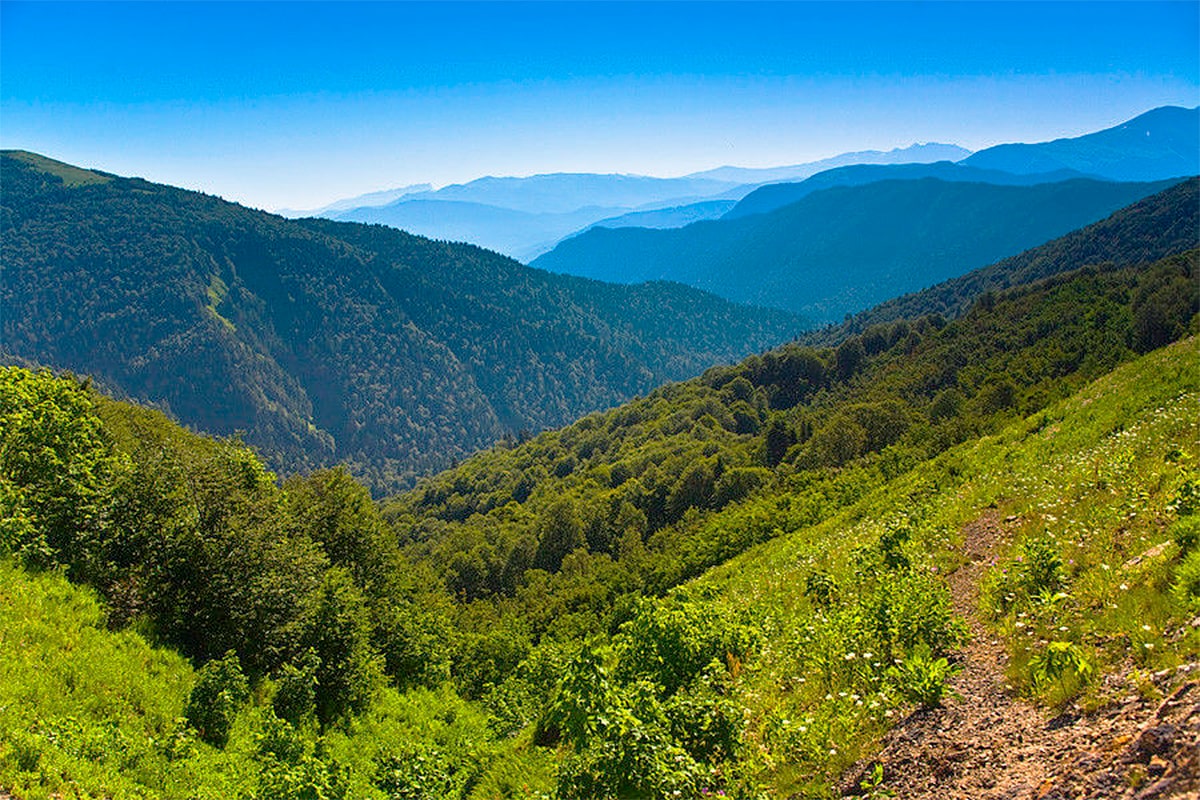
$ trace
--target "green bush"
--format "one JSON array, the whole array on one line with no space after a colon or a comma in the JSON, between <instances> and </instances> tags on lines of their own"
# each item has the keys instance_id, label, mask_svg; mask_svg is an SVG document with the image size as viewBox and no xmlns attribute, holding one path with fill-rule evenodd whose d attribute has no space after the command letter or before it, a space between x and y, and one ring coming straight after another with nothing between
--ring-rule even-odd
<instances>
[{"instance_id":1,"label":"green bush","mask_svg":"<svg viewBox=\"0 0 1200 800\"><path fill-rule=\"evenodd\" d=\"M1171 504L1180 517L1196 514L1200 507L1200 477L1193 476L1186 481L1175 494Z\"/></svg>"},{"instance_id":2,"label":"green bush","mask_svg":"<svg viewBox=\"0 0 1200 800\"><path fill-rule=\"evenodd\" d=\"M418 741L401 744L399 748L377 758L373 785L382 791L388 800L425 800L429 798L454 798L462 796L469 775L467 771L458 769L446 753Z\"/></svg>"},{"instance_id":3,"label":"green bush","mask_svg":"<svg viewBox=\"0 0 1200 800\"><path fill-rule=\"evenodd\" d=\"M250 697L248 680L243 673L236 653L229 651L223 658L211 661L200 670L196 683L189 697L185 711L185 717L202 740L218 747L224 747L228 740L230 728L238 711Z\"/></svg>"},{"instance_id":4,"label":"green bush","mask_svg":"<svg viewBox=\"0 0 1200 800\"><path fill-rule=\"evenodd\" d=\"M320 665L320 660L313 650L309 649L297 664L284 664L276 678L277 688L272 701L272 706L276 714L293 725L298 725L315 713L317 682L317 675Z\"/></svg>"},{"instance_id":5,"label":"green bush","mask_svg":"<svg viewBox=\"0 0 1200 800\"><path fill-rule=\"evenodd\" d=\"M919 644L899 664L888 669L888 676L902 696L908 701L920 703L922 707L933 708L940 705L948 689L948 679L959 670L958 666L951 666L945 657L935 658L927 644Z\"/></svg>"},{"instance_id":6,"label":"green bush","mask_svg":"<svg viewBox=\"0 0 1200 800\"><path fill-rule=\"evenodd\" d=\"M1200 516L1190 515L1179 519L1171 525L1169 532L1183 554L1187 554L1192 551L1200 541Z\"/></svg>"},{"instance_id":7,"label":"green bush","mask_svg":"<svg viewBox=\"0 0 1200 800\"><path fill-rule=\"evenodd\" d=\"M648 800L669 800L673 798L699 796L711 781L706 770L672 739L669 721L657 697L656 687L644 681L635 681L614 694L602 718L601 727L585 748L569 755L559 768L555 796L561 800L637 798Z\"/></svg>"},{"instance_id":8,"label":"green bush","mask_svg":"<svg viewBox=\"0 0 1200 800\"><path fill-rule=\"evenodd\" d=\"M1063 698L1074 694L1096 675L1096 666L1080 646L1069 641L1052 641L1040 652L1029 661L1028 667L1032 685L1040 691L1045 691L1055 686Z\"/></svg>"},{"instance_id":9,"label":"green bush","mask_svg":"<svg viewBox=\"0 0 1200 800\"><path fill-rule=\"evenodd\" d=\"M1171 588L1171 593L1179 602L1192 611L1200 611L1200 549L1192 549L1175 569L1175 579Z\"/></svg>"}]
</instances>

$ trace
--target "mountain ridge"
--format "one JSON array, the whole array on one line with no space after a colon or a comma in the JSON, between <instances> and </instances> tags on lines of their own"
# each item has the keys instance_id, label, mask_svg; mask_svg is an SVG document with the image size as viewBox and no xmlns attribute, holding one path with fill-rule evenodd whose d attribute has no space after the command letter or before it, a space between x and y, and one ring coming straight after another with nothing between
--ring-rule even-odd
<instances>
[{"instance_id":1,"label":"mountain ridge","mask_svg":"<svg viewBox=\"0 0 1200 800\"><path fill-rule=\"evenodd\" d=\"M607 280L671 279L739 301L790 309L819 322L834 321L902 293L922 288L1026 249L1095 221L1170 184L1125 184L1082 179L1029 186L1000 186L925 179L827 187L765 214L694 223L681 229L664 230L595 228L559 243L554 250L532 261L532 266Z\"/></svg>"},{"instance_id":2,"label":"mountain ridge","mask_svg":"<svg viewBox=\"0 0 1200 800\"><path fill-rule=\"evenodd\" d=\"M752 184L772 183L785 180L803 179L828 169L856 164L927 163L945 160L958 161L970 155L972 151L953 144L929 142L894 148L890 151L870 150L849 152L818 160L783 167L749 168L724 166L691 174L687 177L706 177Z\"/></svg>"},{"instance_id":3,"label":"mountain ridge","mask_svg":"<svg viewBox=\"0 0 1200 800\"><path fill-rule=\"evenodd\" d=\"M1036 144L1004 144L978 151L963 160L964 165L998 169L1018 173L1045 172L1066 168L1117 180L1153 180L1194 175L1200 172L1200 107L1161 106L1103 130L1075 137L1067 137Z\"/></svg>"},{"instance_id":4,"label":"mountain ridge","mask_svg":"<svg viewBox=\"0 0 1200 800\"><path fill-rule=\"evenodd\" d=\"M6 153L0 159L3 176L3 347L9 357L92 375L129 397L154 403L198 429L226 435L242 430L276 468L292 471L347 461L377 489L402 486L422 471L446 464L498 439L560 423L648 390L656 384L795 336L805 324L792 315L740 307L686 287L661 283L631 288L551 275L474 246L430 241L385 227L314 219L292 221L182 189L114 176L106 182L66 188L59 177Z\"/></svg>"}]
</instances>

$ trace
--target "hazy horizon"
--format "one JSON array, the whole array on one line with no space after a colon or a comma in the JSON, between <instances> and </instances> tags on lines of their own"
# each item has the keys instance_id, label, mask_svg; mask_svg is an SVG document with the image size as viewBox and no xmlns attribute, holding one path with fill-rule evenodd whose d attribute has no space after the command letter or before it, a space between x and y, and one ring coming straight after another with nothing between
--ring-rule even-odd
<instances>
[{"instance_id":1,"label":"hazy horizon","mask_svg":"<svg viewBox=\"0 0 1200 800\"><path fill-rule=\"evenodd\" d=\"M1197 42L1200 8L1196 3L322 3L64 3L7 1L0 5L0 146L34 150L65 161L200 190L260 208L316 208L343 198L426 181L439 186L481 178L581 171L675 177L722 166L765 167L814 161L852 150L885 150L934 141L977 150L1002 142L1051 140L1109 127L1160 105L1200 105Z\"/></svg>"}]
</instances>

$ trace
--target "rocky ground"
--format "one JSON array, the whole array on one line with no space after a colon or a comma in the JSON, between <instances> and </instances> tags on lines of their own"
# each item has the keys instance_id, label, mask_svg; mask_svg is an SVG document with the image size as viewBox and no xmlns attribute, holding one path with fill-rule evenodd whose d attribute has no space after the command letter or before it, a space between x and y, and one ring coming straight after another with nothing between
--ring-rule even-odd
<instances>
[{"instance_id":1,"label":"rocky ground","mask_svg":"<svg viewBox=\"0 0 1200 800\"><path fill-rule=\"evenodd\" d=\"M1123 686L1125 676L1111 676L1107 686L1120 700L1091 714L1072 709L1054 715L1013 695L1005 680L1006 653L1003 645L977 618L979 581L1004 534L1006 522L991 512L963 529L966 563L949 577L956 609L971 625L973 637L962 654L962 669L951 682L953 693L940 708L916 711L888 735L879 754L851 770L842 787L845 796L990 800L1063 800L1200 798L1200 664L1153 675L1154 691ZM862 789L864 777L872 774L878 764L883 766L883 783L871 790Z\"/></svg>"}]
</instances>

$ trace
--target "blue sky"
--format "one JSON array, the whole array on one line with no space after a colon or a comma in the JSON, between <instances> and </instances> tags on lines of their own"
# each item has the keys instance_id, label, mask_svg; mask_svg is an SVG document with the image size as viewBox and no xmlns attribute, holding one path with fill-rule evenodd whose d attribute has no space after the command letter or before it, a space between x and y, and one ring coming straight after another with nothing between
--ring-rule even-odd
<instances>
[{"instance_id":1,"label":"blue sky","mask_svg":"<svg viewBox=\"0 0 1200 800\"><path fill-rule=\"evenodd\" d=\"M451 183L486 175L579 171L677 175L722 165L763 166L802 162L857 149L888 149L921 141L952 142L974 149L1006 141L1038 141L1102 129L1161 104L1200 104L1200 3L1090 2L597 3L33 2L0 2L0 146L32 149L67 161L193 188L263 208L314 207L338 198L414 182Z\"/></svg>"}]
</instances>

